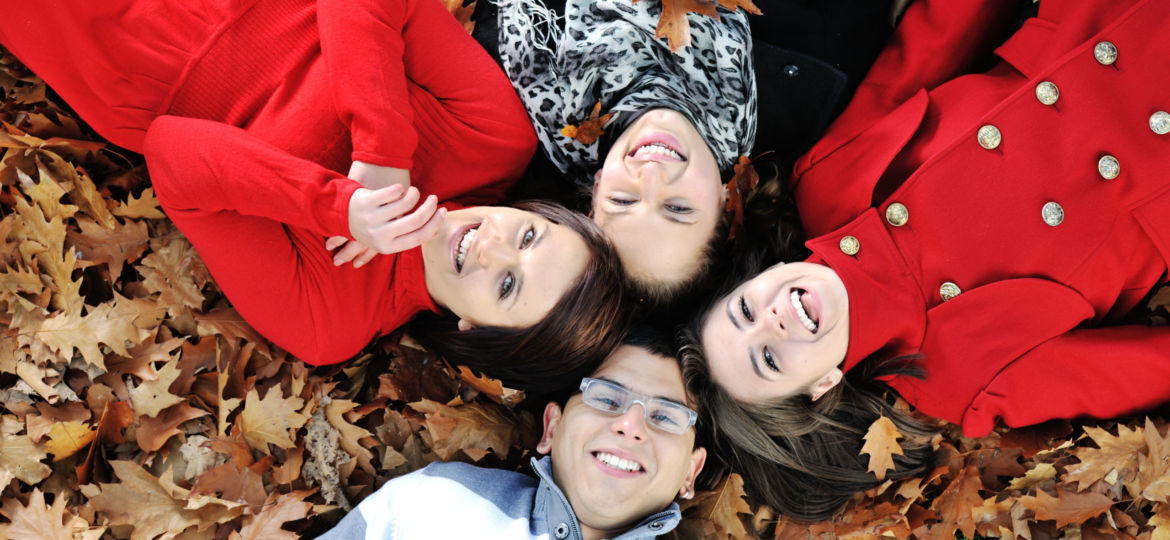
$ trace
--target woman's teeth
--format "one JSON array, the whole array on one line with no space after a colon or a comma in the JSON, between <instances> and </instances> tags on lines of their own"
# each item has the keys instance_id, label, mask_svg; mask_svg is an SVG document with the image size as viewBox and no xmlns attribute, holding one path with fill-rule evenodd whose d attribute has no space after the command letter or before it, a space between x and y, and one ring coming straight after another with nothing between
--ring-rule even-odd
<instances>
[{"instance_id":1,"label":"woman's teeth","mask_svg":"<svg viewBox=\"0 0 1170 540\"><path fill-rule=\"evenodd\" d=\"M469 248L476 236L478 226L469 229L464 233L458 244L456 258L456 268L457 272L461 271Z\"/></svg>"},{"instance_id":2,"label":"woman's teeth","mask_svg":"<svg viewBox=\"0 0 1170 540\"><path fill-rule=\"evenodd\" d=\"M611 468L624 471L631 472L641 471L642 467L636 462L615 456L611 454L603 452L598 452L593 455L600 461Z\"/></svg>"},{"instance_id":3,"label":"woman's teeth","mask_svg":"<svg viewBox=\"0 0 1170 540\"><path fill-rule=\"evenodd\" d=\"M808 315L801 300L801 297L804 291L797 289L793 289L790 294L790 301L795 309L801 323L811 332L816 332L818 328L818 324Z\"/></svg>"},{"instance_id":4,"label":"woman's teeth","mask_svg":"<svg viewBox=\"0 0 1170 540\"><path fill-rule=\"evenodd\" d=\"M659 143L653 143L639 147L633 154L634 157L645 157L651 155L662 155L681 161L685 161L685 159L678 153L672 149Z\"/></svg>"}]
</instances>

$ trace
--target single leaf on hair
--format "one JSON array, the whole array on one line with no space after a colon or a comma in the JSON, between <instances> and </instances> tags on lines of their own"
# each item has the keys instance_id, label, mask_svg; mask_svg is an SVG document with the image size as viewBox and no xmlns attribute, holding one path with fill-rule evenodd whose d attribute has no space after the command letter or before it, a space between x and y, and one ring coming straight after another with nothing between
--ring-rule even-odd
<instances>
[{"instance_id":1,"label":"single leaf on hair","mask_svg":"<svg viewBox=\"0 0 1170 540\"><path fill-rule=\"evenodd\" d=\"M1089 492L1077 493L1058 486L1056 490L1058 496L1054 497L1042 490L1038 491L1036 496L1024 496L1019 499L1022 505L1027 509L1035 511L1036 520L1055 520L1058 529L1074 523L1082 523L1107 511L1114 503L1111 497L1098 493Z\"/></svg>"},{"instance_id":2,"label":"single leaf on hair","mask_svg":"<svg viewBox=\"0 0 1170 540\"><path fill-rule=\"evenodd\" d=\"M608 113L600 116L601 106L600 100L594 106L589 116L578 125L568 124L562 128L561 134L569 138L574 139L586 145L592 145L604 132L603 127L612 117L614 113Z\"/></svg>"},{"instance_id":3,"label":"single leaf on hair","mask_svg":"<svg viewBox=\"0 0 1170 540\"><path fill-rule=\"evenodd\" d=\"M14 497L5 499L0 512L10 519L10 523L0 524L0 537L15 539L61 540L96 540L104 534L106 527L91 527L89 522L67 510L68 497L63 494L56 495L52 506L47 505L40 489L34 489L27 505L23 505Z\"/></svg>"},{"instance_id":4,"label":"single leaf on hair","mask_svg":"<svg viewBox=\"0 0 1170 540\"><path fill-rule=\"evenodd\" d=\"M754 4L752 0L718 0L719 5L731 11L738 9L742 9L745 11L754 15L762 15L762 11Z\"/></svg>"},{"instance_id":5,"label":"single leaf on hair","mask_svg":"<svg viewBox=\"0 0 1170 540\"><path fill-rule=\"evenodd\" d=\"M470 369L465 366L457 366L459 378L465 382L470 387L481 394L485 395L494 401L509 406L513 406L524 400L524 391L504 387L501 381L484 375L477 375Z\"/></svg>"},{"instance_id":6,"label":"single leaf on hair","mask_svg":"<svg viewBox=\"0 0 1170 540\"><path fill-rule=\"evenodd\" d=\"M903 451L897 440L904 437L893 422L885 416L880 416L869 427L864 437L865 442L861 449L860 453L869 455L868 470L874 474L877 480L884 480L887 471L896 468L893 459L893 455L903 455Z\"/></svg>"},{"instance_id":7,"label":"single leaf on hair","mask_svg":"<svg viewBox=\"0 0 1170 540\"><path fill-rule=\"evenodd\" d=\"M292 448L295 444L292 431L300 428L308 421L308 417L299 412L304 402L298 397L283 398L279 385L269 389L262 400L259 396L259 392L254 388L248 392L242 411L239 416L240 428L245 439L252 448L269 454L268 443L284 449Z\"/></svg>"},{"instance_id":8,"label":"single leaf on hair","mask_svg":"<svg viewBox=\"0 0 1170 540\"><path fill-rule=\"evenodd\" d=\"M696 493L693 499L681 501L680 506L687 518L712 523L720 538L744 538L748 536L740 515L751 515L751 508L746 502L742 476L731 472L714 490Z\"/></svg>"}]
</instances>

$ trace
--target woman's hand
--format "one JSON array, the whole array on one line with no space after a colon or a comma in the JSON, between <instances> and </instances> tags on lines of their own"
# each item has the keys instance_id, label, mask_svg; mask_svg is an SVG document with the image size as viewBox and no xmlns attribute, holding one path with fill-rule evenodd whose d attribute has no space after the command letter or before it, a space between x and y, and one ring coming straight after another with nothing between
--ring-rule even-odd
<instances>
[{"instance_id":1,"label":"woman's hand","mask_svg":"<svg viewBox=\"0 0 1170 540\"><path fill-rule=\"evenodd\" d=\"M363 187L370 189L376 189L388 187L394 185L400 185L404 188L410 187L410 171L406 169L380 166L354 160L348 173L348 178L358 181ZM350 242L345 236L335 236L326 239L326 250L338 249L334 256L334 265L340 265L352 261L357 268L373 259L378 253L360 242Z\"/></svg>"},{"instance_id":2,"label":"woman's hand","mask_svg":"<svg viewBox=\"0 0 1170 540\"><path fill-rule=\"evenodd\" d=\"M369 247L354 259L355 268L362 266L378 253L387 254L399 252L414 248L432 237L437 233L446 214L446 209L438 208L436 196L430 195L414 209L421 196L417 188L397 184L374 190L363 188L356 190L350 198L348 218L350 233L362 249ZM330 249L338 247L337 238L345 239L341 237L334 237L327 240L326 247ZM341 251L333 260L336 265L344 264L345 260L339 261ZM356 243L350 242L343 251L353 247Z\"/></svg>"}]
</instances>

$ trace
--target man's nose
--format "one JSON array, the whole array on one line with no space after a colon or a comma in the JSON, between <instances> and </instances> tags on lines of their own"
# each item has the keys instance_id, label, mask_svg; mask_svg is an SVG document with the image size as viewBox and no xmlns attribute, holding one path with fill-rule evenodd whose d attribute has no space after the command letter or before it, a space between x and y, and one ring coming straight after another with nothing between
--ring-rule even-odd
<instances>
[{"instance_id":1,"label":"man's nose","mask_svg":"<svg viewBox=\"0 0 1170 540\"><path fill-rule=\"evenodd\" d=\"M612 425L614 432L625 437L631 438L637 441L641 441L646 438L645 407L640 403L634 403L626 412L615 418Z\"/></svg>"}]
</instances>

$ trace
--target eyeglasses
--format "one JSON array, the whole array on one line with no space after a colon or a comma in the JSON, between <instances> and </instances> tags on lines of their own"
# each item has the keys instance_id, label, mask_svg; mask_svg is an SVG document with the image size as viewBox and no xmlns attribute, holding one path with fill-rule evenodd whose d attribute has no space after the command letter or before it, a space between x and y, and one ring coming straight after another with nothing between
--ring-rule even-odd
<instances>
[{"instance_id":1,"label":"eyeglasses","mask_svg":"<svg viewBox=\"0 0 1170 540\"><path fill-rule=\"evenodd\" d=\"M660 398L647 397L629 390L621 385L601 379L583 378L580 387L584 403L598 410L614 416L625 414L635 403L642 404L646 422L655 428L672 434L681 434L696 423L697 412L678 403Z\"/></svg>"}]
</instances>

